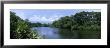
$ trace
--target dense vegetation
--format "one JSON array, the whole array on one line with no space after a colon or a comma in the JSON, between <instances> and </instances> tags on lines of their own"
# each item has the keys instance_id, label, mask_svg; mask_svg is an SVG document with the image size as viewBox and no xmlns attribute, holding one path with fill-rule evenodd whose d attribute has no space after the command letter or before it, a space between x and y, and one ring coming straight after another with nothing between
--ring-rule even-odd
<instances>
[{"instance_id":1,"label":"dense vegetation","mask_svg":"<svg viewBox=\"0 0 110 48\"><path fill-rule=\"evenodd\" d=\"M31 30L29 25L28 22L25 21L20 18L21 17L15 16L17 15L13 12L10 12L10 27L11 25L10 30L10 38L13 39L37 39L42 37L38 36L38 35L35 31Z\"/></svg>"},{"instance_id":2,"label":"dense vegetation","mask_svg":"<svg viewBox=\"0 0 110 48\"><path fill-rule=\"evenodd\" d=\"M72 35L74 38L74 32L77 32L79 35L79 37L84 39L85 38L91 38L89 37L94 38L101 38L101 12L86 12L82 11L84 12L77 13L74 15L62 17L58 20L54 21L52 25L55 27L59 28L60 30L60 31L59 33L63 36L67 35L65 36L69 35L70 37L70 34L72 39ZM61 31L66 29L67 29L69 30L65 32L66 31Z\"/></svg>"},{"instance_id":3,"label":"dense vegetation","mask_svg":"<svg viewBox=\"0 0 110 48\"><path fill-rule=\"evenodd\" d=\"M67 28L65 29L78 30L100 30L101 28L101 13L99 12L86 12L82 11L84 12L77 13L74 15L62 17L58 20L54 21L52 25L55 27L60 28L65 28L63 29Z\"/></svg>"}]
</instances>

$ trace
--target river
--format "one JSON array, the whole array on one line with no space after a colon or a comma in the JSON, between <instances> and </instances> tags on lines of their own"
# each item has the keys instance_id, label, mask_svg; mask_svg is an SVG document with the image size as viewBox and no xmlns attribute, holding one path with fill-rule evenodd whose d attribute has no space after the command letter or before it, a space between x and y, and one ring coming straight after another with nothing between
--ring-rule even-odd
<instances>
[{"instance_id":1,"label":"river","mask_svg":"<svg viewBox=\"0 0 110 48\"><path fill-rule=\"evenodd\" d=\"M76 30L72 31L68 29L61 29L49 27L34 27L31 29L37 31L38 34L44 38L42 39L95 39L100 38L100 35L97 35L100 33L96 34L98 33L94 33L98 31L91 31L93 32L89 31L78 31ZM82 32L83 32L83 33L82 34Z\"/></svg>"}]
</instances>

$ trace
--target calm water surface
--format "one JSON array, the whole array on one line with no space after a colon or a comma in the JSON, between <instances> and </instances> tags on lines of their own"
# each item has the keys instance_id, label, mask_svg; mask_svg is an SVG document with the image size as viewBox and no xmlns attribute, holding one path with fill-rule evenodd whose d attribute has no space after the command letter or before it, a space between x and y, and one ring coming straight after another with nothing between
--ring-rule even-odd
<instances>
[{"instance_id":1,"label":"calm water surface","mask_svg":"<svg viewBox=\"0 0 110 48\"><path fill-rule=\"evenodd\" d=\"M100 38L100 34L99 33L95 33L99 31L80 31L74 30L76 31L71 31L68 29L61 29L48 27L34 27L31 29L37 31L39 35L43 37L45 39L95 39ZM80 32L80 33L79 34L79 32Z\"/></svg>"}]
</instances>

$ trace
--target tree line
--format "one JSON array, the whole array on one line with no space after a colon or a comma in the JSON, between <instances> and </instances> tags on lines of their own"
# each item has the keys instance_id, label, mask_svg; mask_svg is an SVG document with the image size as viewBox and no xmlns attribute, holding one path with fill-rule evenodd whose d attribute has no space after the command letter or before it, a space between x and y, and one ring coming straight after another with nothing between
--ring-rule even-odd
<instances>
[{"instance_id":1,"label":"tree line","mask_svg":"<svg viewBox=\"0 0 110 48\"><path fill-rule=\"evenodd\" d=\"M78 30L101 30L101 12L88 12L82 11L84 12L77 13L74 15L62 17L58 20L54 21L52 25L55 27L65 29Z\"/></svg>"},{"instance_id":2,"label":"tree line","mask_svg":"<svg viewBox=\"0 0 110 48\"><path fill-rule=\"evenodd\" d=\"M27 24L31 27L48 27L52 25L48 23L49 24L43 23L38 22L34 23L29 22L29 20L27 19L25 20Z\"/></svg>"}]
</instances>

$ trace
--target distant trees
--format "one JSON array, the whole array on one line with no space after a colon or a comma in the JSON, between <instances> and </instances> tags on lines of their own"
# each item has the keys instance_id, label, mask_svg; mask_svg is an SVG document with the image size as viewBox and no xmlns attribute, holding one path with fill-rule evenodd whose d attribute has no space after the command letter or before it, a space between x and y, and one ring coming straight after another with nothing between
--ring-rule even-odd
<instances>
[{"instance_id":1,"label":"distant trees","mask_svg":"<svg viewBox=\"0 0 110 48\"><path fill-rule=\"evenodd\" d=\"M51 24L55 27L60 28L65 28L73 30L86 30L84 29L89 30L100 30L101 28L101 12L86 12L82 11L84 12L77 13L74 15L62 17L58 20L53 22L53 24Z\"/></svg>"},{"instance_id":2,"label":"distant trees","mask_svg":"<svg viewBox=\"0 0 110 48\"><path fill-rule=\"evenodd\" d=\"M29 24L29 22L27 22L21 19L20 17L16 16L16 14L14 12L10 12L10 38L13 39L37 39L42 37L38 36L37 32L34 31L30 29ZM27 21L28 21L28 20L27 19Z\"/></svg>"},{"instance_id":3,"label":"distant trees","mask_svg":"<svg viewBox=\"0 0 110 48\"><path fill-rule=\"evenodd\" d=\"M30 26L33 27L40 27L41 25L41 23L31 23Z\"/></svg>"},{"instance_id":4,"label":"distant trees","mask_svg":"<svg viewBox=\"0 0 110 48\"><path fill-rule=\"evenodd\" d=\"M41 23L37 22L38 23L31 23L30 26L33 27L48 27L52 24Z\"/></svg>"},{"instance_id":5,"label":"distant trees","mask_svg":"<svg viewBox=\"0 0 110 48\"><path fill-rule=\"evenodd\" d=\"M51 24L39 23L41 22L32 23L28 21L30 20L26 19L25 18L25 22L29 25L29 27L33 28L31 27L43 27L41 26L46 27L47 27Z\"/></svg>"}]
</instances>

